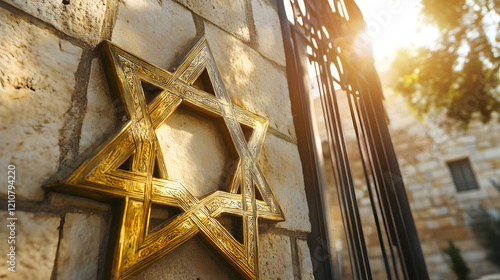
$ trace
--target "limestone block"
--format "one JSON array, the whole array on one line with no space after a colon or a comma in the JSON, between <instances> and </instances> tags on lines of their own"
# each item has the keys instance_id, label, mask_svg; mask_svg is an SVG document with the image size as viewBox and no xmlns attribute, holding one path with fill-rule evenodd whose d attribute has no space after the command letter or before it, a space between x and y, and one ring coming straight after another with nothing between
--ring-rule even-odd
<instances>
[{"instance_id":1,"label":"limestone block","mask_svg":"<svg viewBox=\"0 0 500 280\"><path fill-rule=\"evenodd\" d=\"M75 196L54 192L50 192L48 195L48 199L51 206L64 207L68 208L69 207L73 208L86 209L92 209L102 211L111 211L111 207L109 204L91 199L83 198L84 197Z\"/></svg>"},{"instance_id":2,"label":"limestone block","mask_svg":"<svg viewBox=\"0 0 500 280\"><path fill-rule=\"evenodd\" d=\"M355 196L359 198L362 198L364 195L364 190L360 189L355 189Z\"/></svg>"},{"instance_id":3,"label":"limestone block","mask_svg":"<svg viewBox=\"0 0 500 280\"><path fill-rule=\"evenodd\" d=\"M196 31L192 15L189 11L180 5L171 1L143 0L126 0L120 1L117 20L112 35L112 41L119 46L135 54L151 63L155 64L163 68L168 68L175 67L174 63L184 53L186 49L192 42L196 35Z\"/></svg>"},{"instance_id":4,"label":"limestone block","mask_svg":"<svg viewBox=\"0 0 500 280\"><path fill-rule=\"evenodd\" d=\"M425 261L428 263L444 263L445 261L444 256L441 254L433 254L435 255L431 255L425 256Z\"/></svg>"},{"instance_id":5,"label":"limestone block","mask_svg":"<svg viewBox=\"0 0 500 280\"><path fill-rule=\"evenodd\" d=\"M245 41L250 41L250 34L248 24L246 20L245 0L180 0L178 1L186 6L195 13L207 19L224 30L235 35L237 37Z\"/></svg>"},{"instance_id":6,"label":"limestone block","mask_svg":"<svg viewBox=\"0 0 500 280\"><path fill-rule=\"evenodd\" d=\"M253 14L257 36L258 51L268 58L282 65L286 63L279 17L277 12L266 0L253 0L252 3Z\"/></svg>"},{"instance_id":7,"label":"limestone block","mask_svg":"<svg viewBox=\"0 0 500 280\"><path fill-rule=\"evenodd\" d=\"M99 263L99 250L104 238L106 230L106 223L101 215L93 214L86 214L68 213L65 217L65 222L63 228L63 237L60 243L59 252L57 262L57 279L66 279L70 280L87 279L97 279L97 274Z\"/></svg>"},{"instance_id":8,"label":"limestone block","mask_svg":"<svg viewBox=\"0 0 500 280\"><path fill-rule=\"evenodd\" d=\"M278 279L287 279L294 280L293 271L293 266L291 256L291 251L290 238L287 236L279 235L272 233L259 234L259 254L260 270L261 279L265 280Z\"/></svg>"},{"instance_id":9,"label":"limestone block","mask_svg":"<svg viewBox=\"0 0 500 280\"><path fill-rule=\"evenodd\" d=\"M50 176L56 172L60 153L58 144L60 132L64 122L63 116L69 108L75 84L75 75L81 55L82 50L68 42L60 39L48 32L33 25L0 8L0 67L0 102L2 108L0 112L0 166L6 167L10 164L16 165L16 194L18 199L39 200L43 198L43 191L40 187ZM0 172L0 181L7 182L7 172ZM0 193L5 194L8 188L0 188Z\"/></svg>"},{"instance_id":10,"label":"limestone block","mask_svg":"<svg viewBox=\"0 0 500 280\"><path fill-rule=\"evenodd\" d=\"M444 177L450 176L450 172L448 168L443 165L442 164L442 168L436 167L431 173L432 178L437 179L441 179Z\"/></svg>"},{"instance_id":11,"label":"limestone block","mask_svg":"<svg viewBox=\"0 0 500 280\"><path fill-rule=\"evenodd\" d=\"M427 221L426 222L427 228L431 229L435 229L439 227L439 223L437 221L433 220L429 220Z\"/></svg>"},{"instance_id":12,"label":"limestone block","mask_svg":"<svg viewBox=\"0 0 500 280\"><path fill-rule=\"evenodd\" d=\"M206 24L205 28L207 38L223 80L233 103L241 107L268 118L270 122L270 126L295 139L295 133L285 72L281 69L277 68L253 50L225 32L210 24Z\"/></svg>"},{"instance_id":13,"label":"limestone block","mask_svg":"<svg viewBox=\"0 0 500 280\"><path fill-rule=\"evenodd\" d=\"M367 216L372 214L372 210L370 204L370 202L369 197L367 202L363 201L359 204L361 204L359 208L359 212L361 216Z\"/></svg>"},{"instance_id":14,"label":"limestone block","mask_svg":"<svg viewBox=\"0 0 500 280\"><path fill-rule=\"evenodd\" d=\"M421 243L422 250L424 254L425 255L429 255L434 254L440 250L437 249L439 249L435 243L436 242L431 242L427 243Z\"/></svg>"},{"instance_id":15,"label":"limestone block","mask_svg":"<svg viewBox=\"0 0 500 280\"><path fill-rule=\"evenodd\" d=\"M431 201L428 199L421 199L413 201L413 203L410 203L411 207L412 210L423 209L423 208L427 208L432 206Z\"/></svg>"},{"instance_id":16,"label":"limestone block","mask_svg":"<svg viewBox=\"0 0 500 280\"><path fill-rule=\"evenodd\" d=\"M496 147L498 148L494 148L488 149L483 151L483 155L485 159L495 159L500 158L500 148Z\"/></svg>"},{"instance_id":17,"label":"limestone block","mask_svg":"<svg viewBox=\"0 0 500 280\"><path fill-rule=\"evenodd\" d=\"M490 162L486 161L484 161L481 159L477 160L477 159L471 164L473 164L475 172L479 175L477 176L484 176L483 174L493 169Z\"/></svg>"},{"instance_id":18,"label":"limestone block","mask_svg":"<svg viewBox=\"0 0 500 280\"><path fill-rule=\"evenodd\" d=\"M433 154L429 151L424 151L420 153L416 153L414 156L415 159L421 162L429 161L432 160L433 156Z\"/></svg>"},{"instance_id":19,"label":"limestone block","mask_svg":"<svg viewBox=\"0 0 500 280\"><path fill-rule=\"evenodd\" d=\"M159 260L131 279L136 280L147 280L151 279L164 280L191 280L195 279L212 280L221 280L238 279L229 271L226 263L221 261L196 238L192 238Z\"/></svg>"},{"instance_id":20,"label":"limestone block","mask_svg":"<svg viewBox=\"0 0 500 280\"><path fill-rule=\"evenodd\" d=\"M55 260L59 236L60 217L52 214L44 213L33 213L16 211L17 220L15 230L15 244L8 244L7 242L10 231L4 229L0 230L0 237L2 241L0 244L0 250L3 256L3 260L0 264L0 279L25 279L42 280L51 279L51 276ZM8 271L8 264L6 261L6 256L10 251L10 246L15 246L16 264L15 273ZM0 211L0 219L6 223L8 215L6 211Z\"/></svg>"},{"instance_id":21,"label":"limestone block","mask_svg":"<svg viewBox=\"0 0 500 280\"><path fill-rule=\"evenodd\" d=\"M413 191L412 193L412 197L416 200L425 198L429 196L429 192L426 188L417 191Z\"/></svg>"},{"instance_id":22,"label":"limestone block","mask_svg":"<svg viewBox=\"0 0 500 280\"><path fill-rule=\"evenodd\" d=\"M42 1L36 0L6 0L5 2L9 3L42 20L52 25L57 29L65 33L70 36L80 39L92 45L98 44L101 40L102 29L106 8L106 0L76 0L66 1L70 4L65 4L60 0L46 0Z\"/></svg>"},{"instance_id":23,"label":"limestone block","mask_svg":"<svg viewBox=\"0 0 500 280\"><path fill-rule=\"evenodd\" d=\"M437 179L438 180L432 180L432 182L427 184L430 184L426 186L426 188L430 189L430 196L437 196L441 194L440 189L439 189L441 186L442 185L441 180Z\"/></svg>"},{"instance_id":24,"label":"limestone block","mask_svg":"<svg viewBox=\"0 0 500 280\"><path fill-rule=\"evenodd\" d=\"M92 62L90 78L87 93L87 108L82 127L79 151L80 153L84 152L87 148L99 145L115 126L116 122L116 116L113 104L110 95L109 90L100 60L96 58Z\"/></svg>"},{"instance_id":25,"label":"limestone block","mask_svg":"<svg viewBox=\"0 0 500 280\"><path fill-rule=\"evenodd\" d=\"M486 188L481 188L477 190L472 190L464 192L460 192L456 194L457 197L459 201L463 203L470 202L477 200L487 199L489 196L489 194Z\"/></svg>"},{"instance_id":26,"label":"limestone block","mask_svg":"<svg viewBox=\"0 0 500 280\"><path fill-rule=\"evenodd\" d=\"M460 143L466 144L469 143L475 143L476 141L476 136L474 135L466 135L468 136L463 136L458 138L457 141Z\"/></svg>"},{"instance_id":27,"label":"limestone block","mask_svg":"<svg viewBox=\"0 0 500 280\"><path fill-rule=\"evenodd\" d=\"M489 178L483 175L482 177L481 175L483 174L479 175L478 177L481 176L479 179L477 179L477 181L479 185L480 188L484 188L490 186L491 184L491 177Z\"/></svg>"},{"instance_id":28,"label":"limestone block","mask_svg":"<svg viewBox=\"0 0 500 280\"><path fill-rule=\"evenodd\" d=\"M284 213L286 221L277 223L277 227L300 231L310 231L311 227L309 219L309 214L303 180L302 168L297 146L272 135L267 134L260 160L263 172L268 180L270 187L274 193L278 202Z\"/></svg>"},{"instance_id":29,"label":"limestone block","mask_svg":"<svg viewBox=\"0 0 500 280\"><path fill-rule=\"evenodd\" d=\"M218 189L222 189L228 185L231 179L231 166L235 166L237 162L232 160L229 153L229 149L233 143L226 143L223 139L220 129L216 122L203 115L181 106L174 111L174 112L157 131L158 138L167 168L168 176L172 179L181 181L195 196L200 197Z\"/></svg>"},{"instance_id":30,"label":"limestone block","mask_svg":"<svg viewBox=\"0 0 500 280\"><path fill-rule=\"evenodd\" d=\"M301 280L313 280L314 278L313 271L313 267L311 259L310 251L306 240L297 240L297 245L298 253L300 268Z\"/></svg>"},{"instance_id":31,"label":"limestone block","mask_svg":"<svg viewBox=\"0 0 500 280\"><path fill-rule=\"evenodd\" d=\"M412 195L415 191L420 190L423 188L423 184L411 184L410 186L409 184L407 188L411 191L412 191Z\"/></svg>"},{"instance_id":32,"label":"limestone block","mask_svg":"<svg viewBox=\"0 0 500 280\"><path fill-rule=\"evenodd\" d=\"M437 220L438 226L440 228L447 228L457 226L457 222L455 218L451 217L442 217Z\"/></svg>"},{"instance_id":33,"label":"limestone block","mask_svg":"<svg viewBox=\"0 0 500 280\"><path fill-rule=\"evenodd\" d=\"M402 170L402 174L405 178L416 174L417 173L417 169L412 165L407 165L400 170Z\"/></svg>"},{"instance_id":34,"label":"limestone block","mask_svg":"<svg viewBox=\"0 0 500 280\"><path fill-rule=\"evenodd\" d=\"M417 169L421 172L425 172L432 171L436 169L441 167L440 163L439 163L436 161L428 159L428 160L425 161L417 165Z\"/></svg>"},{"instance_id":35,"label":"limestone block","mask_svg":"<svg viewBox=\"0 0 500 280\"><path fill-rule=\"evenodd\" d=\"M367 205L371 205L371 201L370 198L362 198L360 202L360 204L364 206Z\"/></svg>"},{"instance_id":36,"label":"limestone block","mask_svg":"<svg viewBox=\"0 0 500 280\"><path fill-rule=\"evenodd\" d=\"M454 278L450 278L450 275L454 275L454 272L450 269L448 265L442 263L440 264L427 264L429 275L431 280L449 280Z\"/></svg>"},{"instance_id":37,"label":"limestone block","mask_svg":"<svg viewBox=\"0 0 500 280\"><path fill-rule=\"evenodd\" d=\"M462 240L455 242L455 245L462 251L467 252L474 251L480 249L482 249L481 245L479 244L477 240L473 239L465 239L467 240Z\"/></svg>"},{"instance_id":38,"label":"limestone block","mask_svg":"<svg viewBox=\"0 0 500 280\"><path fill-rule=\"evenodd\" d=\"M480 150L486 149L492 146L491 141L489 140L483 140L485 141L481 141L477 143L477 148Z\"/></svg>"}]
</instances>

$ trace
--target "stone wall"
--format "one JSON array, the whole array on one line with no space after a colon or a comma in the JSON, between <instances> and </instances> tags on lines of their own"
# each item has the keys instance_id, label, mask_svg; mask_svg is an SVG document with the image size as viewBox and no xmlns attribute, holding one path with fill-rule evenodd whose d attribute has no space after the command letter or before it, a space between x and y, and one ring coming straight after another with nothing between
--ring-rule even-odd
<instances>
[{"instance_id":1,"label":"stone wall","mask_svg":"<svg viewBox=\"0 0 500 280\"><path fill-rule=\"evenodd\" d=\"M479 205L493 213L500 213L500 192L495 189L490 180L500 182L500 125L497 115L490 124L472 123L467 130L459 129L441 128L430 120L423 122L415 117L406 106L402 98L387 90L385 104L390 123L389 128L401 171L429 273L432 280L456 279L446 255L441 251L448 246L448 241L453 241L460 250L464 259L471 270L471 277L476 277L500 271L486 259L486 250L479 243L470 226L470 211ZM368 190L347 104L341 91L338 95L340 104L339 108L343 121L355 187L357 200L372 269L377 279L385 279L386 276ZM326 142L326 130L323 119L320 100L316 99L315 104L318 126L323 142L327 176L335 221L333 235L337 241L336 246L342 257L343 279L351 279L349 259L343 234L341 217L338 205L335 185ZM447 162L468 157L480 189L461 192L456 190Z\"/></svg>"},{"instance_id":2,"label":"stone wall","mask_svg":"<svg viewBox=\"0 0 500 280\"><path fill-rule=\"evenodd\" d=\"M453 241L460 250L464 259L471 270L471 276L475 277L500 271L486 259L486 250L479 243L470 226L471 222L470 213L479 205L488 211L500 213L500 193L493 185L491 181L500 182L500 123L497 115L489 124L473 123L466 129L441 128L431 120L423 122L417 120L404 105L401 97L390 96L386 103L391 121L390 129L405 185L428 269L432 279L454 279L446 258L441 249L448 248L448 241ZM468 158L478 184L478 189L458 192L446 162Z\"/></svg>"},{"instance_id":3,"label":"stone wall","mask_svg":"<svg viewBox=\"0 0 500 280\"><path fill-rule=\"evenodd\" d=\"M108 242L112 217L110 205L80 197L43 191L42 186L49 178L75 161L81 154L98 146L117 125L110 94L96 46L106 39L148 61L171 71L182 55L197 38L204 34L207 38L232 101L236 105L268 118L270 123L259 162L287 220L279 223L260 223L259 247L262 279L313 279L312 263L306 237L311 228L286 79L284 51L276 5L274 0L179 0L175 1L159 0L44 0L1 0L0 6L0 165L5 170L0 173L0 182L7 182L7 167L11 164L16 166L16 273L9 272L5 261L0 262L0 279L96 279L101 274ZM204 159L210 153L210 158L225 159L225 147L212 123L188 114L177 114L175 120L166 123L158 132L164 155L170 158L171 173L193 182L191 192L201 195L217 187L217 177L212 177L224 168ZM185 243L138 275L134 279L230 279L234 277L223 262L195 238ZM6 258L8 233L3 229L0 233L0 252ZM1 187L0 202L7 206L7 187ZM198 132L189 146L183 135ZM4 207L0 212L1 220L6 221L8 214ZM194 124L191 132L182 125L190 122ZM204 145L213 145L211 149L200 149Z\"/></svg>"}]
</instances>

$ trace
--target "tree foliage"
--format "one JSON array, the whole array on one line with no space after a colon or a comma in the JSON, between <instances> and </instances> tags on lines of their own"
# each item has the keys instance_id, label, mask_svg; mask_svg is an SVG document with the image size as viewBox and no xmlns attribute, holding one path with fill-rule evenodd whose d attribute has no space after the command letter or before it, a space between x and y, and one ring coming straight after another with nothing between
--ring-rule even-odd
<instances>
[{"instance_id":1,"label":"tree foliage","mask_svg":"<svg viewBox=\"0 0 500 280\"><path fill-rule=\"evenodd\" d=\"M499 268L500 268L500 218L496 215L480 206L467 210L471 221L471 228L476 237L487 253L487 259ZM496 189L500 192L500 183L493 180L490 181ZM500 213L500 209L490 209L498 213Z\"/></svg>"},{"instance_id":2,"label":"tree foliage","mask_svg":"<svg viewBox=\"0 0 500 280\"><path fill-rule=\"evenodd\" d=\"M443 252L448 255L450 264L452 269L455 273L457 275L457 279L460 280L467 280L470 272L470 269L463 258L460 252L460 249L456 247L454 243L450 240L448 248L443 249Z\"/></svg>"},{"instance_id":3,"label":"tree foliage","mask_svg":"<svg viewBox=\"0 0 500 280\"><path fill-rule=\"evenodd\" d=\"M500 0L421 0L422 7L421 14L426 24L434 26L439 31L441 36L433 46L401 49L397 54L391 68L393 75L392 87L397 92L403 95L412 108L420 115L438 112L444 110L449 118L457 120L462 124L466 124L475 119L487 122L492 118L492 112L500 112L500 80L499 76L500 62L500 51L499 47L500 33Z\"/></svg>"},{"instance_id":4,"label":"tree foliage","mask_svg":"<svg viewBox=\"0 0 500 280\"><path fill-rule=\"evenodd\" d=\"M480 243L484 248L487 254L487 259L499 268L500 268L500 219L496 218L489 212L482 208L477 208L479 209L469 210L469 215L473 221L471 224L472 231Z\"/></svg>"}]
</instances>

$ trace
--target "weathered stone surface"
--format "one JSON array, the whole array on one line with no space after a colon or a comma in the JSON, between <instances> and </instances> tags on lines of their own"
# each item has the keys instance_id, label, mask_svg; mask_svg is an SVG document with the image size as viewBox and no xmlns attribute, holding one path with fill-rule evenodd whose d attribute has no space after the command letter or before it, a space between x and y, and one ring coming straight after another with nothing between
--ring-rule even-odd
<instances>
[{"instance_id":1,"label":"weathered stone surface","mask_svg":"<svg viewBox=\"0 0 500 280\"><path fill-rule=\"evenodd\" d=\"M216 280L237 279L228 270L227 264L218 261L216 256L209 251L198 239L194 238L189 240L156 262L132 279L137 280L147 280L151 279L164 280L191 280L195 279L212 280Z\"/></svg>"},{"instance_id":2,"label":"weathered stone surface","mask_svg":"<svg viewBox=\"0 0 500 280\"><path fill-rule=\"evenodd\" d=\"M171 1L142 0L134 1L130 0L120 1L117 20L113 31L112 42L146 60L163 68L175 67L174 62L176 62L192 42L196 35L196 30L192 16L190 12L182 6Z\"/></svg>"},{"instance_id":3,"label":"weathered stone surface","mask_svg":"<svg viewBox=\"0 0 500 280\"><path fill-rule=\"evenodd\" d=\"M258 51L268 58L282 65L285 65L285 56L279 16L276 10L270 5L268 1L262 0L252 0L252 4L253 14L257 36Z\"/></svg>"},{"instance_id":4,"label":"weathered stone surface","mask_svg":"<svg viewBox=\"0 0 500 280\"><path fill-rule=\"evenodd\" d=\"M48 198L50 205L54 206L63 207L68 207L84 209L90 209L104 211L110 211L111 207L109 204L90 199L84 198L85 197L76 196L65 194L55 192L51 192L48 194Z\"/></svg>"},{"instance_id":5,"label":"weathered stone surface","mask_svg":"<svg viewBox=\"0 0 500 280\"><path fill-rule=\"evenodd\" d=\"M81 135L79 151L80 153L84 152L87 148L99 145L115 126L116 122L116 116L113 104L110 95L109 90L100 60L96 58L92 62L90 78L87 94L87 110L84 119L81 131Z\"/></svg>"},{"instance_id":6,"label":"weathered stone surface","mask_svg":"<svg viewBox=\"0 0 500 280\"><path fill-rule=\"evenodd\" d=\"M485 274L499 270L483 266L484 249L476 242L469 243L476 238L471 230L470 206L481 204L484 209L498 209L499 205L498 194L496 190L492 193L487 190L491 184L490 179L497 178L499 173L493 171L499 167L492 164L491 159L500 159L500 153L498 149L497 135L500 130L500 124L496 121L486 124L472 122L466 130L451 130L445 126L439 127L429 118L424 124L411 115L400 98L388 93L385 102L391 122L389 127L402 172L415 222L431 279L449 279L453 273L443 257L442 248L447 248L449 240L453 241L460 250L471 270L471 278L477 277L475 273ZM480 189L461 192L457 191L447 162L468 157ZM365 218L364 208L360 207L364 231L367 236L376 237L375 224ZM378 259L375 263L371 259L372 271L377 275L385 269ZM359 205L363 204L367 192L356 192ZM359 160L350 156L352 168L357 166ZM355 183L361 175L357 175L354 168ZM373 244L371 238L367 238L367 245ZM379 280L385 277L374 277Z\"/></svg>"},{"instance_id":7,"label":"weathered stone surface","mask_svg":"<svg viewBox=\"0 0 500 280\"><path fill-rule=\"evenodd\" d=\"M207 39L212 50L223 80L233 103L248 110L268 118L270 122L270 126L295 139L295 133L285 72L281 69L277 68L269 62L263 59L261 55L222 30L210 24L205 25Z\"/></svg>"},{"instance_id":8,"label":"weathered stone surface","mask_svg":"<svg viewBox=\"0 0 500 280\"><path fill-rule=\"evenodd\" d=\"M68 213L65 217L65 222L63 228L63 237L60 243L59 252L57 262L57 279L79 280L80 279L97 279L97 273L100 259L99 256L99 250L103 240L106 230L106 223L100 215Z\"/></svg>"},{"instance_id":9,"label":"weathered stone surface","mask_svg":"<svg viewBox=\"0 0 500 280\"><path fill-rule=\"evenodd\" d=\"M43 196L43 191L40 187L57 169L60 151L58 146L60 131L64 123L63 116L70 106L71 97L75 84L75 74L81 55L81 49L17 17L4 9L0 9L0 67L0 102L2 108L0 112L0 165L6 167L10 164L16 165L16 193L18 199L40 200ZM7 172L0 172L0 181L7 182ZM1 188L0 193L5 194L7 188Z\"/></svg>"},{"instance_id":10,"label":"weathered stone surface","mask_svg":"<svg viewBox=\"0 0 500 280\"><path fill-rule=\"evenodd\" d=\"M207 19L228 32L245 41L250 41L250 34L248 24L246 20L245 0L179 0L179 2L184 4L197 14Z\"/></svg>"},{"instance_id":11,"label":"weathered stone surface","mask_svg":"<svg viewBox=\"0 0 500 280\"><path fill-rule=\"evenodd\" d=\"M8 244L7 242L10 231L6 229L6 225L0 232L0 237L2 241L0 244L0 250L4 259L0 262L0 279L25 279L42 280L51 279L52 270L54 266L59 236L60 217L51 214L43 213L33 213L16 211L17 222L15 220L15 244ZM6 261L6 256L10 251L10 246L15 246L16 264L15 273L8 271L8 264ZM6 222L9 213L5 211L0 211L0 219Z\"/></svg>"},{"instance_id":12,"label":"weathered stone surface","mask_svg":"<svg viewBox=\"0 0 500 280\"><path fill-rule=\"evenodd\" d=\"M297 240L297 245L298 253L300 268L301 280L313 280L314 278L313 271L313 267L311 259L310 251L306 240Z\"/></svg>"},{"instance_id":13,"label":"weathered stone surface","mask_svg":"<svg viewBox=\"0 0 500 280\"><path fill-rule=\"evenodd\" d=\"M180 181L196 196L200 197L225 185L231 178L230 167L236 164L229 155L228 148L231 144L224 141L217 123L205 116L180 106L166 121L157 131L158 138L166 164L169 177Z\"/></svg>"},{"instance_id":14,"label":"weathered stone surface","mask_svg":"<svg viewBox=\"0 0 500 280\"><path fill-rule=\"evenodd\" d=\"M492 148L488 149L483 152L484 154L484 158L487 159L493 159L500 158L500 148L496 147L497 148Z\"/></svg>"},{"instance_id":15,"label":"weathered stone surface","mask_svg":"<svg viewBox=\"0 0 500 280\"><path fill-rule=\"evenodd\" d=\"M300 158L298 152L297 146L272 135L267 134L260 160L263 172L268 180L270 187L274 193L278 202L284 213L286 221L277 223L277 227L300 231L310 231L311 227L309 217L308 204L307 204Z\"/></svg>"},{"instance_id":16,"label":"weathered stone surface","mask_svg":"<svg viewBox=\"0 0 500 280\"><path fill-rule=\"evenodd\" d=\"M94 45L98 44L101 40L101 34L106 8L106 0L76 0L66 1L70 4L65 4L60 0L46 0L42 1L36 0L6 0L6 2L11 4L40 19L52 25L57 29L73 37L83 40L88 43Z\"/></svg>"},{"instance_id":17,"label":"weathered stone surface","mask_svg":"<svg viewBox=\"0 0 500 280\"><path fill-rule=\"evenodd\" d=\"M279 235L272 233L259 234L259 250L260 272L262 280L281 279L294 279L290 240L288 236Z\"/></svg>"}]
</instances>

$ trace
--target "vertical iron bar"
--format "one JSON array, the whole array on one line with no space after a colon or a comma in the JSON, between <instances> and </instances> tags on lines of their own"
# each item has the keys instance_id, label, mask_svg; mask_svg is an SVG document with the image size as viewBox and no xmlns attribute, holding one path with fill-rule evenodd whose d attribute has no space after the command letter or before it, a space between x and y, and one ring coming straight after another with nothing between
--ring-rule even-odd
<instances>
[{"instance_id":1,"label":"vertical iron bar","mask_svg":"<svg viewBox=\"0 0 500 280\"><path fill-rule=\"evenodd\" d=\"M303 78L305 73L301 72L299 59L300 55L294 45L294 41L285 12L283 1L277 1L281 27L286 57L286 67L288 85L297 138L299 154L302 164L306 194L309 210L309 216L311 224L311 232L308 236L307 242L311 252L311 258L313 262L314 275L316 279L333 279L333 270L330 251L328 233L325 219L323 198L315 150L316 151L314 139L312 139L313 131L311 127L311 113L308 101L304 91L305 90Z\"/></svg>"},{"instance_id":2,"label":"vertical iron bar","mask_svg":"<svg viewBox=\"0 0 500 280\"><path fill-rule=\"evenodd\" d=\"M311 113L305 78L309 78L304 64L305 58L305 45L314 46L315 57L314 62L318 87L327 130L333 173L336 182L340 206L351 259L351 267L354 275L361 279L371 279L372 276L358 208L352 171L341 120L332 75L324 56L329 57L328 51L334 52L332 63L336 64L338 41L348 42L357 36L357 32L366 26L361 13L353 0L343 0L342 9L349 17L348 21L338 13L340 0L333 0L337 12L331 11L327 0L310 0L304 2L307 12L302 18L302 24L297 23L299 9L297 1L292 4L295 21L290 24L287 19L283 1L278 1L278 10L280 17L286 56L288 81L300 156L302 160L312 231L308 238L308 242L312 255L319 249L324 254L330 254L329 247L324 245L329 240L325 220L321 185L313 135ZM343 70L340 81L344 89L354 87L359 91L359 98L352 100L351 91L348 96L350 116L353 123L362 164L385 266L389 280L393 275L399 280L399 272L394 249L398 252L399 266L405 279L418 280L429 279L405 190L385 119L380 82L373 65L373 60L345 54L340 58ZM314 274L317 279L333 279L332 266L330 261L314 262ZM392 263L388 259L380 219L382 218ZM331 38L320 39L317 33L325 26ZM377 203L373 192L375 188Z\"/></svg>"},{"instance_id":3,"label":"vertical iron bar","mask_svg":"<svg viewBox=\"0 0 500 280\"><path fill-rule=\"evenodd\" d=\"M363 169L365 175L365 179L367 184L367 188L369 196L371 202L371 206L375 222L378 237L384 261L384 265L388 274L388 279L391 280L393 275L390 272L385 246L379 220L378 213L375 203L369 176L365 161L364 154L362 151L362 143L361 136L358 130L358 126L352 103L352 93L346 93L347 97L352 121L353 119L354 132L355 130L358 145L358 149L360 154L360 159L362 163ZM396 279L400 279L399 278L396 272ZM391 252L392 254L392 247ZM390 237L389 240L390 243Z\"/></svg>"}]
</instances>

